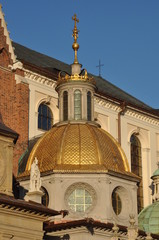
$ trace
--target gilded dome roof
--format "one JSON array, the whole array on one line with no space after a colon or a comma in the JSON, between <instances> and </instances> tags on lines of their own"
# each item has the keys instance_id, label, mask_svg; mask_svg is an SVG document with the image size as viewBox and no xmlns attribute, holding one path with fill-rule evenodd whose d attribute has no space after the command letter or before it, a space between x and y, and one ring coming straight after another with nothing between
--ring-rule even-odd
<instances>
[{"instance_id":1,"label":"gilded dome roof","mask_svg":"<svg viewBox=\"0 0 159 240\"><path fill-rule=\"evenodd\" d=\"M138 217L138 223L139 229L144 230L146 232L154 233L155 234L159 234L159 201L157 201L147 207L141 211Z\"/></svg>"},{"instance_id":2,"label":"gilded dome roof","mask_svg":"<svg viewBox=\"0 0 159 240\"><path fill-rule=\"evenodd\" d=\"M28 175L30 171L31 165L36 156L39 162L39 167L41 172L83 172L105 172L109 170L122 173L129 172L128 162L124 153L120 146L114 138L108 133L95 125L86 123L85 124L79 123L72 123L70 124L56 125L39 139L32 150L28 159L25 171L22 175L24 176Z\"/></svg>"}]
</instances>

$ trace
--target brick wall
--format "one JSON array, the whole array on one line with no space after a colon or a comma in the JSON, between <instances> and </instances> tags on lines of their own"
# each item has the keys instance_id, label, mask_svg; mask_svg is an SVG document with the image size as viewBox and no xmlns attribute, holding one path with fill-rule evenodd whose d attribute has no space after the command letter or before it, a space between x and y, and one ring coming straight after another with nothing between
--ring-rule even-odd
<instances>
[{"instance_id":1,"label":"brick wall","mask_svg":"<svg viewBox=\"0 0 159 240\"><path fill-rule=\"evenodd\" d=\"M16 176L17 172L18 166L18 161L23 152L26 150L28 142L28 115L29 109L29 86L24 83L20 83L16 84L15 75L16 74L23 76L23 70L17 70L13 72L8 66L12 64L11 56L9 52L9 48L6 42L6 38L4 35L4 30L1 26L1 20L0 22L0 122L2 122L13 130L19 134L19 138L15 146L13 156L14 154L13 161L13 171Z\"/></svg>"}]
</instances>

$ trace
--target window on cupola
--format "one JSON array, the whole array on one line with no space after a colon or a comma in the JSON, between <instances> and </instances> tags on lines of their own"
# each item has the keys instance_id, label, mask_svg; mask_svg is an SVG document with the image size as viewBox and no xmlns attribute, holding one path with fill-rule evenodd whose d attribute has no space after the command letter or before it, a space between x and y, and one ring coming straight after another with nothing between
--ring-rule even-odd
<instances>
[{"instance_id":1,"label":"window on cupola","mask_svg":"<svg viewBox=\"0 0 159 240\"><path fill-rule=\"evenodd\" d=\"M53 115L51 109L44 103L40 104L40 105L38 109L38 128L43 130L47 130L51 129L51 128L53 124Z\"/></svg>"},{"instance_id":2,"label":"window on cupola","mask_svg":"<svg viewBox=\"0 0 159 240\"><path fill-rule=\"evenodd\" d=\"M141 179L138 188L137 195L138 213L143 209L143 189L142 172L142 164L141 149L141 145L140 141L136 135L134 134L133 134L130 139L131 145L131 171L138 176L142 178Z\"/></svg>"},{"instance_id":3,"label":"window on cupola","mask_svg":"<svg viewBox=\"0 0 159 240\"><path fill-rule=\"evenodd\" d=\"M121 213L122 207L122 202L119 194L117 190L118 189L115 189L112 194L112 203L113 209L116 215L119 215Z\"/></svg>"},{"instance_id":4,"label":"window on cupola","mask_svg":"<svg viewBox=\"0 0 159 240\"><path fill-rule=\"evenodd\" d=\"M73 210L75 212L85 212L91 207L92 203L92 198L90 194L87 190L80 188L76 189L70 194L68 201L68 204L72 211Z\"/></svg>"},{"instance_id":5,"label":"window on cupola","mask_svg":"<svg viewBox=\"0 0 159 240\"><path fill-rule=\"evenodd\" d=\"M69 92L65 91L63 93L63 120L66 121L68 120L68 93Z\"/></svg>"},{"instance_id":6,"label":"window on cupola","mask_svg":"<svg viewBox=\"0 0 159 240\"><path fill-rule=\"evenodd\" d=\"M41 191L43 192L42 201L41 203L45 206L48 207L49 201L49 195L47 191L44 187L41 187Z\"/></svg>"},{"instance_id":7,"label":"window on cupola","mask_svg":"<svg viewBox=\"0 0 159 240\"><path fill-rule=\"evenodd\" d=\"M81 118L81 91L79 90L75 90L74 95L74 116L75 120L80 120Z\"/></svg>"},{"instance_id":8,"label":"window on cupola","mask_svg":"<svg viewBox=\"0 0 159 240\"><path fill-rule=\"evenodd\" d=\"M90 121L91 121L91 92L89 92L91 91L87 92L87 120Z\"/></svg>"}]
</instances>

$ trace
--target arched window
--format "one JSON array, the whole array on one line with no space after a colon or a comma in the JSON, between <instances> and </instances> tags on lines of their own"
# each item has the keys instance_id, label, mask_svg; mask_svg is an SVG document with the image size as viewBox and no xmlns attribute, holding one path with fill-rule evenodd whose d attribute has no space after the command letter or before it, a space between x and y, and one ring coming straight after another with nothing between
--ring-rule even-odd
<instances>
[{"instance_id":1,"label":"arched window","mask_svg":"<svg viewBox=\"0 0 159 240\"><path fill-rule=\"evenodd\" d=\"M53 115L51 109L44 103L40 104L40 105L38 109L38 128L43 130L47 130L51 129L51 128L53 124Z\"/></svg>"},{"instance_id":2,"label":"arched window","mask_svg":"<svg viewBox=\"0 0 159 240\"><path fill-rule=\"evenodd\" d=\"M91 92L89 92L91 91L87 92L87 120L90 121L91 121L91 112L92 114L91 107Z\"/></svg>"},{"instance_id":3,"label":"arched window","mask_svg":"<svg viewBox=\"0 0 159 240\"><path fill-rule=\"evenodd\" d=\"M68 120L68 93L69 92L65 91L63 93L63 120L66 121Z\"/></svg>"},{"instance_id":4,"label":"arched window","mask_svg":"<svg viewBox=\"0 0 159 240\"><path fill-rule=\"evenodd\" d=\"M131 171L138 176L141 177L141 180L138 187L137 195L138 213L143 209L143 189L142 172L142 165L141 148L141 144L138 138L135 134L133 134L130 139L131 145Z\"/></svg>"},{"instance_id":5,"label":"arched window","mask_svg":"<svg viewBox=\"0 0 159 240\"><path fill-rule=\"evenodd\" d=\"M42 197L42 204L47 207L49 203L49 195L47 191L44 187L41 187L41 191L42 191L44 195Z\"/></svg>"},{"instance_id":6,"label":"arched window","mask_svg":"<svg viewBox=\"0 0 159 240\"><path fill-rule=\"evenodd\" d=\"M121 198L117 190L115 189L112 194L112 203L113 209L116 215L119 215L121 213L122 207L122 203Z\"/></svg>"},{"instance_id":7,"label":"arched window","mask_svg":"<svg viewBox=\"0 0 159 240\"><path fill-rule=\"evenodd\" d=\"M74 116L75 120L80 120L81 118L81 91L79 90L75 90L74 95Z\"/></svg>"}]
</instances>

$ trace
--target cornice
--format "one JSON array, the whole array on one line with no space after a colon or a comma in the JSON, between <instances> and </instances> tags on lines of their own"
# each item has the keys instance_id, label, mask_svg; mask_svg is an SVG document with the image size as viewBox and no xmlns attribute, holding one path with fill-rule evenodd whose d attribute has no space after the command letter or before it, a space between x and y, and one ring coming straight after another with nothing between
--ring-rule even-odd
<instances>
[{"instance_id":1,"label":"cornice","mask_svg":"<svg viewBox=\"0 0 159 240\"><path fill-rule=\"evenodd\" d=\"M127 108L126 114L127 116L134 117L136 119L149 123L156 126L159 126L159 119L156 118L152 116L147 116L145 112L145 115L144 113L140 113L134 110L128 109Z\"/></svg>"},{"instance_id":2,"label":"cornice","mask_svg":"<svg viewBox=\"0 0 159 240\"><path fill-rule=\"evenodd\" d=\"M24 77L34 82L42 84L48 86L52 88L55 88L56 81L50 78L48 78L46 77L31 71L26 69L22 69L24 70Z\"/></svg>"},{"instance_id":3,"label":"cornice","mask_svg":"<svg viewBox=\"0 0 159 240\"><path fill-rule=\"evenodd\" d=\"M138 109L132 108L128 106L127 105L127 109L125 115L132 117L135 119L146 122L153 125L158 126L159 126L159 119L156 117L150 114L149 115L145 112L144 111L140 112L139 111ZM41 75L29 70L25 69L23 69L24 71L24 77L29 80L34 82L39 83L52 88L55 88L56 82L56 81L52 79ZM121 111L121 107L120 106L116 101L111 101L108 99L104 99L97 96L95 96L94 99L95 103L104 108L109 109L118 113Z\"/></svg>"},{"instance_id":4,"label":"cornice","mask_svg":"<svg viewBox=\"0 0 159 240\"><path fill-rule=\"evenodd\" d=\"M159 119L158 119L152 115L151 116L146 113L147 112L143 113L145 112L140 112L134 108L133 109L128 106L127 107L126 106L127 110L126 109L125 115L128 116L132 117L141 121L143 121L156 126L159 126ZM121 110L121 109L120 105L116 105L118 104L114 102L108 100L102 99L101 98L96 96L94 99L96 104L97 104L102 107L108 109L115 111L117 112L115 113L119 113Z\"/></svg>"},{"instance_id":5,"label":"cornice","mask_svg":"<svg viewBox=\"0 0 159 240\"><path fill-rule=\"evenodd\" d=\"M95 96L94 99L95 103L105 108L110 109L117 112L117 113L121 110L120 106L112 102L111 102L108 100L101 99L100 97Z\"/></svg>"}]
</instances>

